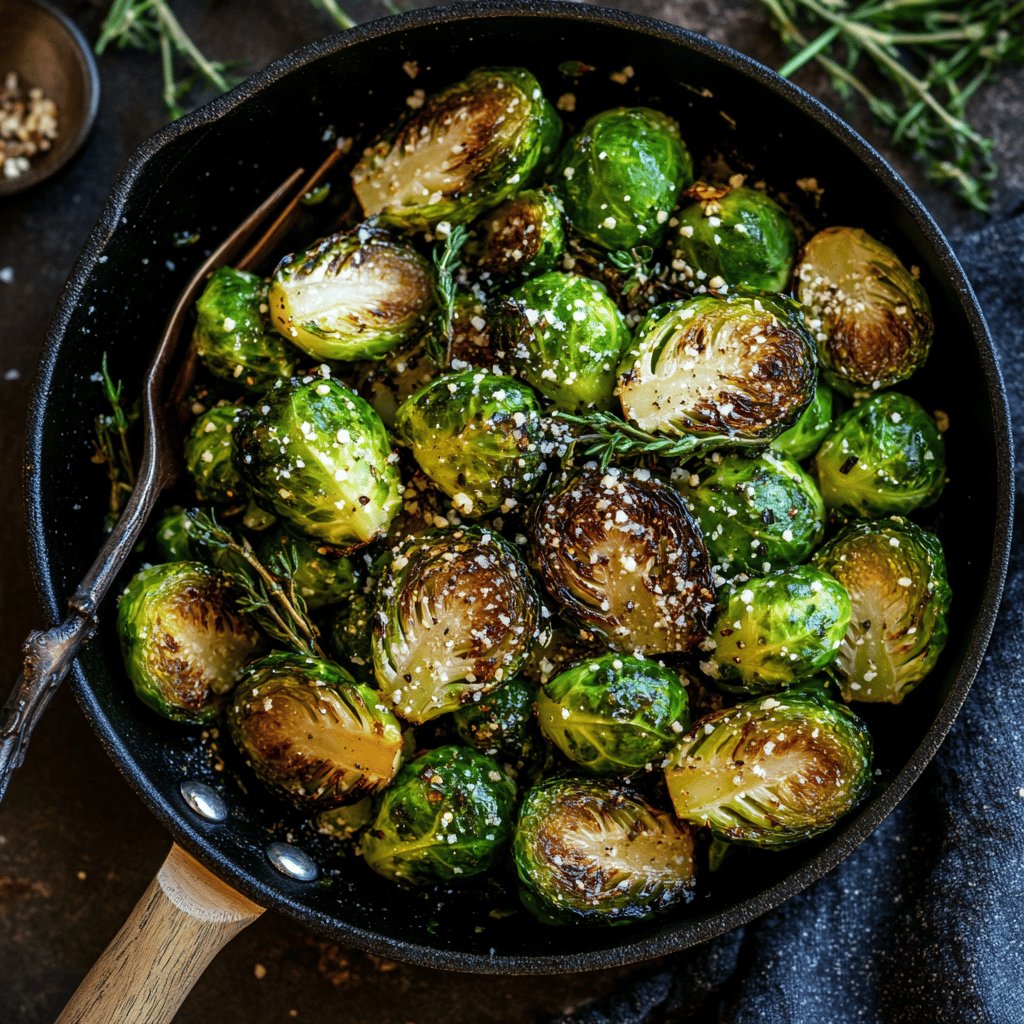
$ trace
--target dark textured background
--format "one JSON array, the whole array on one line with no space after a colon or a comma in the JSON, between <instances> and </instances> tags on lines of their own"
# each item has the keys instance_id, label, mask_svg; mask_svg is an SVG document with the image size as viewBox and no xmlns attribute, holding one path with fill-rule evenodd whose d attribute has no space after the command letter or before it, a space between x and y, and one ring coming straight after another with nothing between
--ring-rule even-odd
<instances>
[{"instance_id":1,"label":"dark textured background","mask_svg":"<svg viewBox=\"0 0 1024 1024\"><path fill-rule=\"evenodd\" d=\"M269 915L235 940L213 964L179 1013L180 1024L296 1021L401 1023L524 1022L557 1014L617 988L625 977L647 978L626 1000L664 1021L733 1019L833 1023L839 1019L1019 1023L1024 1019L1020 847L992 829L992 809L961 789L948 757L927 775L908 803L854 858L850 873L835 873L743 936L736 935L673 962L674 981L645 967L573 977L511 979L452 976L369 958L321 941L294 925ZM0 1022L49 1022L130 910L167 851L168 839L123 782L82 720L68 690L55 701L0 812ZM164 122L156 61L141 55L112 53L100 60L103 95L97 127L80 158L59 177L20 197L0 201L0 448L0 552L0 689L18 673L20 640L41 621L29 574L21 510L21 442L31 378L48 319L75 255L98 213L114 175L134 146ZM252 70L329 30L329 21L303 0L177 0L175 9L209 55L243 61ZM958 232L970 275L998 303L1002 271L986 262L999 257L1017 262L1017 283L1002 312L1007 318L1020 298L1021 231L999 228L966 239L977 219L925 183L916 168L897 156L894 161L947 231ZM625 0L617 5L684 24L774 65L783 57L757 0L679 4ZM1017 70L983 93L975 103L982 129L995 137L1003 168L996 213L1008 214L1024 200L1024 74ZM978 684L945 751L969 757L971 744L984 741L998 763L1000 735L990 727L992 702L1004 694ZM959 853L926 879L913 869L922 823L957 841ZM840 964L820 955L838 931L867 915L884 926L866 949L852 946ZM995 774L995 813L1020 817L1024 782L1010 769ZM58 2L94 39L105 2ZM804 955L780 964L771 959L780 928L802 930ZM982 933L1005 969L992 975L963 942ZM1004 649L988 664L988 679L1016 677L1021 658ZM980 881L1006 871L1019 884L971 899ZM349 0L347 10L360 21L387 13L382 3ZM623 1003L586 1017L594 1021L626 1021L632 1014ZM944 942L951 954L929 974L928 943ZM916 919L907 906L945 906L947 917ZM828 102L835 102L824 83L810 75L799 80ZM856 117L853 122L886 153L885 141ZM849 985L850 995L841 1014L829 1000ZM798 991L805 1013L786 1003ZM1008 374L1012 385L1022 376L1016 363ZM877 1002L880 977L889 995Z\"/></svg>"}]
</instances>

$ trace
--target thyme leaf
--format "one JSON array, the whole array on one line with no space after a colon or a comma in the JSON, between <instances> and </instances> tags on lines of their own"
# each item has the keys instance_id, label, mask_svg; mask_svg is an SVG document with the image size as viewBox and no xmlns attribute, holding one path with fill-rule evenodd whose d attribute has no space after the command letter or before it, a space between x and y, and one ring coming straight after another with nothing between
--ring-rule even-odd
<instances>
[{"instance_id":1,"label":"thyme leaf","mask_svg":"<svg viewBox=\"0 0 1024 1024\"><path fill-rule=\"evenodd\" d=\"M468 232L462 224L453 226L443 242L435 245L433 256L435 271L435 296L439 310L436 326L428 343L428 355L438 368L444 370L450 365L453 336L453 321L456 292L456 275L461 265L461 251L468 238Z\"/></svg>"},{"instance_id":2,"label":"thyme leaf","mask_svg":"<svg viewBox=\"0 0 1024 1024\"><path fill-rule=\"evenodd\" d=\"M137 402L126 410L124 406L123 382L119 380L115 383L109 372L107 353L103 352L101 361L100 382L110 411L98 414L94 422L95 433L93 463L105 466L110 486L110 497L105 524L108 532L112 529L133 491L136 481L136 472L128 440L129 431L141 413Z\"/></svg>"}]
</instances>

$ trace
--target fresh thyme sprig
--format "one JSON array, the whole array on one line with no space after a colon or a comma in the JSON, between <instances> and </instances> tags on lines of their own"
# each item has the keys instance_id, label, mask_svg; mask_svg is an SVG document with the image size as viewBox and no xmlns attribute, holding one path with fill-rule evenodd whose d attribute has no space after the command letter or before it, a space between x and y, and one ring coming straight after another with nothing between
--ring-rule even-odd
<instances>
[{"instance_id":1,"label":"fresh thyme sprig","mask_svg":"<svg viewBox=\"0 0 1024 1024\"><path fill-rule=\"evenodd\" d=\"M461 251L468 238L468 232L462 224L452 227L444 241L435 245L433 256L435 271L435 295L439 310L436 330L432 332L427 354L439 369L447 369L450 364L453 338L453 321L456 292L456 275L461 265Z\"/></svg>"},{"instance_id":2,"label":"fresh thyme sprig","mask_svg":"<svg viewBox=\"0 0 1024 1024\"><path fill-rule=\"evenodd\" d=\"M592 412L578 415L556 410L552 417L583 429L570 441L566 454L566 460L573 458L579 449L584 457L597 459L602 472L617 458L647 457L671 459L685 459L701 451L706 446L702 440L691 436L669 437L655 435L630 424L613 414L605 412Z\"/></svg>"},{"instance_id":3,"label":"fresh thyme sprig","mask_svg":"<svg viewBox=\"0 0 1024 1024\"><path fill-rule=\"evenodd\" d=\"M223 562L225 569L235 580L241 592L240 607L251 613L268 635L300 653L325 658L318 641L319 631L310 619L305 601L296 588L293 577L298 565L298 555L293 545L286 545L263 564L244 535L239 537L219 523L213 513L190 508L186 513L189 520L189 536L198 546L210 552L221 552L232 556Z\"/></svg>"},{"instance_id":4,"label":"fresh thyme sprig","mask_svg":"<svg viewBox=\"0 0 1024 1024\"><path fill-rule=\"evenodd\" d=\"M312 5L316 8L322 10L330 16L338 28L343 29L348 29L354 27L356 23L338 4L335 0L311 0Z\"/></svg>"},{"instance_id":5,"label":"fresh thyme sprig","mask_svg":"<svg viewBox=\"0 0 1024 1024\"><path fill-rule=\"evenodd\" d=\"M123 381L114 383L109 372L107 355L105 351L102 356L99 378L110 412L97 415L95 422L95 451L91 462L105 466L110 485L110 495L106 526L108 532L117 521L135 486L136 473L128 441L128 434L132 424L139 418L138 402L126 411L123 402Z\"/></svg>"}]
</instances>

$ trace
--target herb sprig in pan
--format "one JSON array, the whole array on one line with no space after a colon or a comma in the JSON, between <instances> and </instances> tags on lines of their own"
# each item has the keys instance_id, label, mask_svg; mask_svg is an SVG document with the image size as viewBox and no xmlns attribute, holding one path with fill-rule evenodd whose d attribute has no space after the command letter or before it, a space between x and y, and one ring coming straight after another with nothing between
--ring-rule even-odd
<instances>
[{"instance_id":1,"label":"herb sprig in pan","mask_svg":"<svg viewBox=\"0 0 1024 1024\"><path fill-rule=\"evenodd\" d=\"M95 420L95 451L91 462L105 466L110 486L110 494L106 526L109 531L117 521L135 486L136 474L128 439L128 435L132 425L139 417L138 402L126 410L124 402L123 382L119 380L115 383L109 373L107 355L105 351L102 357L101 370L97 378L111 411L98 414Z\"/></svg>"}]
</instances>

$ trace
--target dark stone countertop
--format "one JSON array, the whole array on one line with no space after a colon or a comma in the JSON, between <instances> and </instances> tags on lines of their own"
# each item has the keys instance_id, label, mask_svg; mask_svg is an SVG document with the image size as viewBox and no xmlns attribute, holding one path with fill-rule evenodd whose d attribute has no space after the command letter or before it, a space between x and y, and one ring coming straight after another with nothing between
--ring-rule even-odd
<instances>
[{"instance_id":1,"label":"dark stone countertop","mask_svg":"<svg viewBox=\"0 0 1024 1024\"><path fill-rule=\"evenodd\" d=\"M0 814L0 1021L34 1024L52 1020L126 916L165 856L170 841L109 762L66 690L59 695L34 739L27 764L16 777ZM100 60L103 96L97 127L80 157L57 178L21 196L0 201L0 418L0 478L9 481L0 493L0 549L5 552L0 588L0 684L5 690L19 670L21 640L41 619L29 572L20 482L25 414L38 352L66 274L100 209L111 181L133 147L163 123L157 58L133 53L110 53ZM178 1014L180 1024L216 1020L221 1024L330 1020L382 1024L528 1021L579 1003L612 988L629 970L547 979L448 976L343 950L269 914L232 942L208 970ZM304 0L265 2L181 0L174 7L205 50L215 56L242 60L252 70L329 30L328 20ZM729 5L700 0L683 5L655 0L621 0L620 6L679 22L777 66L783 55L757 0L735 0ZM979 96L976 104L982 130L995 137L1003 171L996 208L1012 207L1024 191L1024 145L1020 131L1024 73L1009 73ZM970 226L974 216L925 182L918 168L901 156L894 161L947 231ZM94 39L106 4L101 0L68 0L60 4ZM348 0L347 10L360 21L387 13L384 3ZM797 80L834 104L825 82L807 72ZM888 155L884 137L863 119L854 123Z\"/></svg>"}]
</instances>

